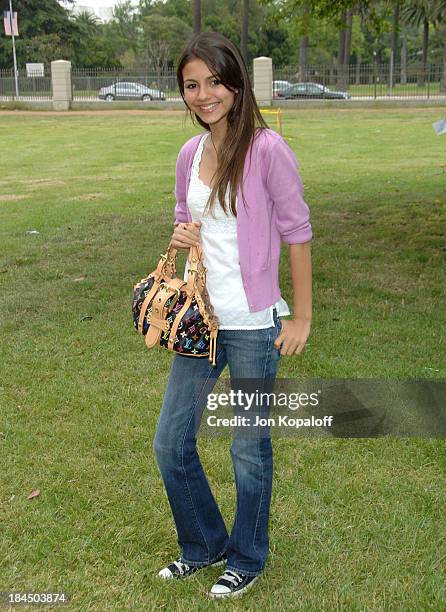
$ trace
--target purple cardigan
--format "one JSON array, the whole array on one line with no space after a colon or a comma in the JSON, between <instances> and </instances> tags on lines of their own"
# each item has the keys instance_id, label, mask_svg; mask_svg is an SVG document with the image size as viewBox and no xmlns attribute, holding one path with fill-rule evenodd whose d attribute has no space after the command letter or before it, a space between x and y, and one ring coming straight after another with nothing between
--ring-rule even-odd
<instances>
[{"instance_id":1,"label":"purple cardigan","mask_svg":"<svg viewBox=\"0 0 446 612\"><path fill-rule=\"evenodd\" d=\"M279 278L279 267L281 240L288 244L303 243L312 240L312 231L309 216L309 209L303 198L303 187L298 170L298 162L293 152L282 136L270 128L257 131L256 137L247 152L243 175L245 202L244 206L240 185L237 191L237 234L241 274L250 312L260 311L272 305L280 299ZM184 144L179 153L176 165L175 208L175 223L191 222L192 218L187 205L187 194L193 159L202 134L193 137ZM248 159L252 148L251 165Z\"/></svg>"}]
</instances>

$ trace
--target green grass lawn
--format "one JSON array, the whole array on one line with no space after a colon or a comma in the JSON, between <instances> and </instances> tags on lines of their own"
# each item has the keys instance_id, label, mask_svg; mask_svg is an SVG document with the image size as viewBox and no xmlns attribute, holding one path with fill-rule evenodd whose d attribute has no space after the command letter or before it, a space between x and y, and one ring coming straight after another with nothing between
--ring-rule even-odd
<instances>
[{"instance_id":1,"label":"green grass lawn","mask_svg":"<svg viewBox=\"0 0 446 612\"><path fill-rule=\"evenodd\" d=\"M69 610L206 610L210 607L235 610L445 610L445 440L436 439L327 439L281 438L275 440L275 479L271 513L271 550L265 574L252 591L234 603L210 604L205 595L220 569L199 572L186 582L160 583L155 573L177 555L176 535L151 445L172 356L168 351L148 351L131 326L131 286L154 268L172 236L175 162L180 146L198 130L183 120L184 113L31 115L15 113L0 116L2 167L0 178L0 403L1 515L0 590L67 592L71 597ZM311 336L301 357L283 357L278 375L283 378L445 378L445 238L446 138L436 136L430 123L441 118L440 109L336 110L310 109L283 112L283 134L297 154L313 224L314 314ZM228 439L199 439L202 460L229 527L232 523L236 499ZM281 293L293 303L286 246L282 246ZM36 488L42 493L35 500L26 498Z\"/></svg>"}]
</instances>

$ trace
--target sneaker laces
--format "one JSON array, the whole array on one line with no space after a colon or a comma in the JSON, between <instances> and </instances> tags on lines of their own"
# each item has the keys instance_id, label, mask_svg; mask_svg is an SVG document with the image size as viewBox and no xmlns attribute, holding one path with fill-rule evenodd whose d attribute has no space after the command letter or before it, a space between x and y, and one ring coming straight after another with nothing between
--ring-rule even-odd
<instances>
[{"instance_id":1,"label":"sneaker laces","mask_svg":"<svg viewBox=\"0 0 446 612\"><path fill-rule=\"evenodd\" d=\"M242 578L239 574L234 571L230 570L226 570L220 579L224 579L230 582L236 586L240 583L241 583L243 579Z\"/></svg>"},{"instance_id":2,"label":"sneaker laces","mask_svg":"<svg viewBox=\"0 0 446 612\"><path fill-rule=\"evenodd\" d=\"M178 560L173 562L173 564L178 570L181 576L182 575L183 575L185 571L187 571L190 569L188 565L181 561L181 559Z\"/></svg>"}]
</instances>

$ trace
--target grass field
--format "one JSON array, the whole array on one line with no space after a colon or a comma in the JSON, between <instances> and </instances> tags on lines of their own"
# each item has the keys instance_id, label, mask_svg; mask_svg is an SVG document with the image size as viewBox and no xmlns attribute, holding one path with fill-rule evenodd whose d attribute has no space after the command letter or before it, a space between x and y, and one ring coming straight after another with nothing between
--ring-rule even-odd
<instances>
[{"instance_id":1,"label":"grass field","mask_svg":"<svg viewBox=\"0 0 446 612\"><path fill-rule=\"evenodd\" d=\"M155 573L177 555L176 535L151 445L172 356L160 350L148 351L132 328L130 306L132 285L153 269L170 238L173 224L175 160L180 146L199 130L183 122L184 113L145 112L129 114L1 115L2 169L0 180L0 398L1 522L0 591L65 591L71 597L67 610L206 610L210 608L238 610L445 610L445 440L435 439L275 439L275 479L271 513L271 549L266 572L254 589L237 602L210 604L205 593L219 573L218 568L195 574L188 582L160 583ZM340 110L285 111L283 133L298 157L313 224L314 310L312 333L302 356L282 358L279 377L445 378L445 241L446 137L436 137L430 124L442 117L438 109ZM199 439L200 454L228 526L233 520L235 494L228 439ZM292 291L285 245L281 265L281 292L291 304ZM35 488L41 490L38 498L26 499Z\"/></svg>"}]
</instances>

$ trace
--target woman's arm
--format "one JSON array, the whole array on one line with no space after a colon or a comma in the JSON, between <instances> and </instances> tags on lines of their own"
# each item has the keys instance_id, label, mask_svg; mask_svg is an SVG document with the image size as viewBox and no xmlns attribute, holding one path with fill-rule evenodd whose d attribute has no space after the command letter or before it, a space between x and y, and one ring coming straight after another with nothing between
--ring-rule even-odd
<instances>
[{"instance_id":1,"label":"woman's arm","mask_svg":"<svg viewBox=\"0 0 446 612\"><path fill-rule=\"evenodd\" d=\"M293 291L293 299L294 303L293 314L293 319L282 319L282 330L274 344L277 349L281 349L281 355L287 355L300 354L304 347L310 334L312 315L312 276L311 253L311 240L305 243L290 244L290 263Z\"/></svg>"},{"instance_id":2,"label":"woman's arm","mask_svg":"<svg viewBox=\"0 0 446 612\"><path fill-rule=\"evenodd\" d=\"M312 277L311 254L311 241L300 244L290 244L290 262L293 290L293 297L294 307L293 309L294 319L308 320L311 324L312 314Z\"/></svg>"},{"instance_id":3,"label":"woman's arm","mask_svg":"<svg viewBox=\"0 0 446 612\"><path fill-rule=\"evenodd\" d=\"M175 188L176 205L175 208L175 224L184 223L192 221L188 212L187 201L187 186L186 171L184 155L184 147L183 147L177 157L175 175L176 173Z\"/></svg>"},{"instance_id":4,"label":"woman's arm","mask_svg":"<svg viewBox=\"0 0 446 612\"><path fill-rule=\"evenodd\" d=\"M301 354L310 333L312 313L312 285L311 252L310 246L312 237L309 208L303 197L304 188L299 172L299 163L292 149L283 138L275 136L273 144L265 149L265 162L267 170L267 187L272 200L276 226L280 234L282 241L288 244L290 249L290 263L293 288L294 310L292 319L282 319L282 330L275 342L276 349L281 349L281 355Z\"/></svg>"}]
</instances>

